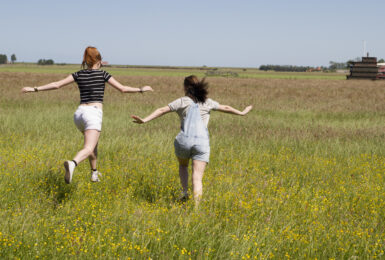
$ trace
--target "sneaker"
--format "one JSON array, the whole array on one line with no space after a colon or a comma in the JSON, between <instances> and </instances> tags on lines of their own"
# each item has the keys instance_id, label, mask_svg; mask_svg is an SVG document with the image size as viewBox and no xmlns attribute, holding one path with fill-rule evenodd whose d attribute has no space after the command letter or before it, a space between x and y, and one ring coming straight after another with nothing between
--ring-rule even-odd
<instances>
[{"instance_id":1,"label":"sneaker","mask_svg":"<svg viewBox=\"0 0 385 260\"><path fill-rule=\"evenodd\" d=\"M92 171L91 176L91 181L94 182L100 182L99 176L103 176L102 175L99 171Z\"/></svg>"},{"instance_id":2,"label":"sneaker","mask_svg":"<svg viewBox=\"0 0 385 260\"><path fill-rule=\"evenodd\" d=\"M65 181L67 184L71 183L73 174L75 167L75 163L72 161L66 161L64 162L65 172Z\"/></svg>"}]
</instances>

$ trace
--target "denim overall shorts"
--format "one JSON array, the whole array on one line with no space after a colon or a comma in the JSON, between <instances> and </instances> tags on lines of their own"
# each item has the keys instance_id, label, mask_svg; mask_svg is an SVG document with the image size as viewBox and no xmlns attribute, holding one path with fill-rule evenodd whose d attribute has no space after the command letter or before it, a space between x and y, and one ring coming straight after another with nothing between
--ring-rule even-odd
<instances>
[{"instance_id":1,"label":"denim overall shorts","mask_svg":"<svg viewBox=\"0 0 385 260\"><path fill-rule=\"evenodd\" d=\"M176 137L174 142L175 152L177 157L185 159L190 158L194 160L204 161L208 163L210 154L209 136L208 131L202 120L199 107L197 103L194 103L190 105L180 133Z\"/></svg>"}]
</instances>

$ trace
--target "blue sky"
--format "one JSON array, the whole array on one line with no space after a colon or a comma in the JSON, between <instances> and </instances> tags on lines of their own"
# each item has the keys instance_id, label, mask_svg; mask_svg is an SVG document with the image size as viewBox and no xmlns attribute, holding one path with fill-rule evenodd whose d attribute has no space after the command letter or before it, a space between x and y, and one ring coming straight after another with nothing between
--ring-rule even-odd
<instances>
[{"instance_id":1,"label":"blue sky","mask_svg":"<svg viewBox=\"0 0 385 260\"><path fill-rule=\"evenodd\" d=\"M343 61L363 55L363 44L364 40L371 56L385 58L385 1L327 0L320 1L280 0L262 1L240 0L236 1L220 0L193 1L153 0L132 1L114 0L109 1L89 0L68 1L40 0L30 1L0 0L1 11L0 22L1 28L0 53L10 55L15 53L19 61L36 62L39 58L52 59L56 62L80 63L84 48L89 45L98 47L104 59L112 64L153 65L258 67L263 64L284 64L316 66L321 65L328 65L330 61Z\"/></svg>"}]
</instances>

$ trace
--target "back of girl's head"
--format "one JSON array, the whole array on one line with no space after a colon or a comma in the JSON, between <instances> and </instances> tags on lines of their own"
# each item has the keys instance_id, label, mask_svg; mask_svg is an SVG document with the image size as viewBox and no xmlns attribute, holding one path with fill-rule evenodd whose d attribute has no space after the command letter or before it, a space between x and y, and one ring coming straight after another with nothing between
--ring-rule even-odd
<instances>
[{"instance_id":1,"label":"back of girl's head","mask_svg":"<svg viewBox=\"0 0 385 260\"><path fill-rule=\"evenodd\" d=\"M85 68L92 68L94 64L95 64L101 61L102 59L100 54L96 47L88 46L85 50L82 63L82 67Z\"/></svg>"},{"instance_id":2,"label":"back of girl's head","mask_svg":"<svg viewBox=\"0 0 385 260\"><path fill-rule=\"evenodd\" d=\"M194 102L199 102L203 103L206 101L208 93L208 83L206 82L204 77L200 82L199 79L194 75L192 75L187 77L184 80L184 87L186 96L187 96L194 100Z\"/></svg>"}]
</instances>

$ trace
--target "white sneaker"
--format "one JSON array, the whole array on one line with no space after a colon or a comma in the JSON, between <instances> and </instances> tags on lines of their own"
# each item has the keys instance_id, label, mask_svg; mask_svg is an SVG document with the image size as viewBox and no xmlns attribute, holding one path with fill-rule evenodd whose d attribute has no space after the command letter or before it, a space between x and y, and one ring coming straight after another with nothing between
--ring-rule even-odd
<instances>
[{"instance_id":1,"label":"white sneaker","mask_svg":"<svg viewBox=\"0 0 385 260\"><path fill-rule=\"evenodd\" d=\"M92 171L91 176L91 181L94 182L100 182L99 176L103 176L102 175L99 171Z\"/></svg>"},{"instance_id":2,"label":"white sneaker","mask_svg":"<svg viewBox=\"0 0 385 260\"><path fill-rule=\"evenodd\" d=\"M76 166L74 162L72 161L66 161L64 162L65 172L65 181L67 184L71 183L74 170Z\"/></svg>"}]
</instances>

